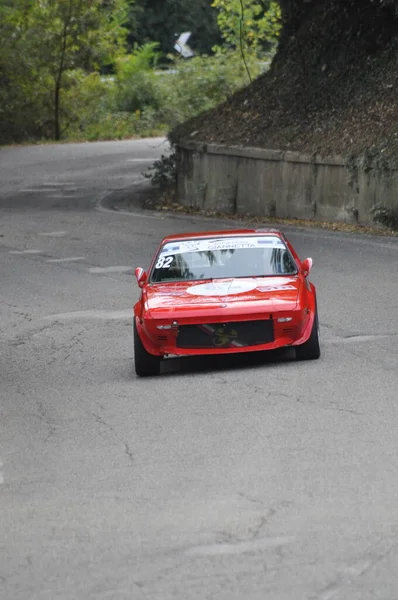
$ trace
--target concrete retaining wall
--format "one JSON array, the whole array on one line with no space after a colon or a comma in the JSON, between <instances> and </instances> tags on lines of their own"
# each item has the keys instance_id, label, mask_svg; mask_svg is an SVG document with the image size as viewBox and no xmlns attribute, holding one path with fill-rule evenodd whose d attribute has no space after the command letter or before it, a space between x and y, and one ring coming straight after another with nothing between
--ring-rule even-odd
<instances>
[{"instance_id":1,"label":"concrete retaining wall","mask_svg":"<svg viewBox=\"0 0 398 600\"><path fill-rule=\"evenodd\" d=\"M204 210L274 217L311 219L321 221L339 221L363 224L373 224L371 209L378 205L392 210L398 206L398 171L389 171L387 175L367 164L365 170L354 164L348 165L342 157L329 158L313 157L297 153L262 149L209 145L188 141L177 146L177 200L184 205Z\"/></svg>"}]
</instances>

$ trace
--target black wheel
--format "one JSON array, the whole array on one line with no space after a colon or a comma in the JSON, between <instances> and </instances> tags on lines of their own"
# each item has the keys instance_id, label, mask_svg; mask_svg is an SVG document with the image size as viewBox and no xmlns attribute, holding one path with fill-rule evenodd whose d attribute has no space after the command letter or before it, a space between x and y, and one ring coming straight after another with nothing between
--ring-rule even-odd
<instances>
[{"instance_id":1,"label":"black wheel","mask_svg":"<svg viewBox=\"0 0 398 600\"><path fill-rule=\"evenodd\" d=\"M319 323L317 310L316 310L313 324L310 336L308 340L303 344L295 347L296 353L296 360L314 360L319 358L321 353L320 351L319 330Z\"/></svg>"},{"instance_id":2,"label":"black wheel","mask_svg":"<svg viewBox=\"0 0 398 600\"><path fill-rule=\"evenodd\" d=\"M137 330L136 323L134 319L134 361L135 371L138 376L142 377L158 375L160 371L160 357L148 353L143 345Z\"/></svg>"}]
</instances>

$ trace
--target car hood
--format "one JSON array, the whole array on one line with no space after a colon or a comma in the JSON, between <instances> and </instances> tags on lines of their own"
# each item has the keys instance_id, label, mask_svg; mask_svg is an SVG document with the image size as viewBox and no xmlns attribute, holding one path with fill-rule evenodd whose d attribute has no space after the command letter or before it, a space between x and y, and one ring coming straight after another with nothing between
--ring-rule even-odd
<instances>
[{"instance_id":1,"label":"car hood","mask_svg":"<svg viewBox=\"0 0 398 600\"><path fill-rule=\"evenodd\" d=\"M300 283L299 277L295 276L289 277L279 277L220 279L209 281L174 282L148 285L143 298L152 318L175 318L192 315L210 315L215 313L219 307L223 309L223 314L251 313L265 310L269 311L292 310L296 307Z\"/></svg>"}]
</instances>

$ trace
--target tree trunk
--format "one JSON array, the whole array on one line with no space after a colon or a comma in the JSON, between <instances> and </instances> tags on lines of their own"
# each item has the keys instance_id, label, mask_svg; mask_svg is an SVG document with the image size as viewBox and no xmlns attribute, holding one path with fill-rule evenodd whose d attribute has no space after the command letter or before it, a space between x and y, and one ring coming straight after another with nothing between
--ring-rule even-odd
<instances>
[{"instance_id":1,"label":"tree trunk","mask_svg":"<svg viewBox=\"0 0 398 600\"><path fill-rule=\"evenodd\" d=\"M54 136L56 141L60 141L60 116L59 112L60 104L60 95L61 81L60 77L58 77L55 84L54 105Z\"/></svg>"},{"instance_id":2,"label":"tree trunk","mask_svg":"<svg viewBox=\"0 0 398 600\"><path fill-rule=\"evenodd\" d=\"M72 3L70 0L69 7L69 13L64 25L62 34L61 47L60 60L58 70L55 77L54 104L54 136L56 141L59 141L61 136L60 123L60 96L62 79L65 66L65 62L67 42L68 30L72 14Z\"/></svg>"}]
</instances>

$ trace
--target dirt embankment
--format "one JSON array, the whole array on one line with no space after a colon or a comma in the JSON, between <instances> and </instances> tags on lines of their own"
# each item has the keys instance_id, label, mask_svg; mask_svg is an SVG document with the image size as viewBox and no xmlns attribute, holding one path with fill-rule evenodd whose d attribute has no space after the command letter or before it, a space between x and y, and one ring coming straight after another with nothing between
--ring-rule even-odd
<instances>
[{"instance_id":1,"label":"dirt embankment","mask_svg":"<svg viewBox=\"0 0 398 600\"><path fill-rule=\"evenodd\" d=\"M222 105L179 126L170 134L173 141L183 138L200 141L291 150L324 155L367 155L387 166L398 160L398 9L396 0L313 0L305 3L301 0L302 11L285 13L286 22L277 54L270 70L246 88L238 92ZM291 5L299 6L300 0L290 0Z\"/></svg>"}]
</instances>

